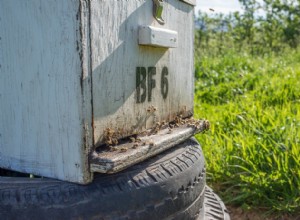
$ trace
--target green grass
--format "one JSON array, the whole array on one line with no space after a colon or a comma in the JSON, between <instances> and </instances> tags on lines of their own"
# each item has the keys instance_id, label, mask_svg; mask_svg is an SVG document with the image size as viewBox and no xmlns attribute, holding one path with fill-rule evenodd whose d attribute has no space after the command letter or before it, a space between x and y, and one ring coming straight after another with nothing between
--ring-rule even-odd
<instances>
[{"instance_id":1,"label":"green grass","mask_svg":"<svg viewBox=\"0 0 300 220\"><path fill-rule=\"evenodd\" d=\"M195 113L196 118L207 118L211 124L211 131L197 136L203 148L207 164L208 178L209 183L214 185L222 196L230 203L247 207L257 207L264 208L268 211L275 211L293 213L299 212L300 202L300 51L289 51L279 55L269 55L253 57L245 53L238 54L230 51L221 56L211 57L203 55L195 59L196 70Z\"/></svg>"}]
</instances>

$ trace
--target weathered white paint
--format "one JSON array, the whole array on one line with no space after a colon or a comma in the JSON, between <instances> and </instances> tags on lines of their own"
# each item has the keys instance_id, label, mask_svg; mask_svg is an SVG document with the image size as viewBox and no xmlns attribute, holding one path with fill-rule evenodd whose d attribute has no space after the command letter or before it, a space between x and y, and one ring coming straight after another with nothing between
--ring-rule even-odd
<instances>
[{"instance_id":1,"label":"weathered white paint","mask_svg":"<svg viewBox=\"0 0 300 220\"><path fill-rule=\"evenodd\" d=\"M89 165L89 157L95 146L103 143L103 130L109 127L122 130L122 136L127 136L152 127L158 121L170 121L180 113L187 115L192 113L193 100L193 7L185 2L177 0L165 0L163 15L166 25L160 25L152 16L152 1L146 0L115 1L111 0L54 0L50 1L42 0L25 1L21 0L10 0L0 2L0 167L80 183L87 183L93 180ZM176 31L178 35L178 48L156 48L138 45L138 27L143 25ZM157 82L152 92L152 100L137 104L136 77L136 67L156 67L156 73L152 78ZM161 73L164 67L168 67L168 81L169 85L168 96L164 99L161 93ZM146 110L155 105L158 111L150 112Z\"/></svg>"},{"instance_id":2,"label":"weathered white paint","mask_svg":"<svg viewBox=\"0 0 300 220\"><path fill-rule=\"evenodd\" d=\"M91 1L91 28L93 95L94 129L94 143L99 146L103 141L103 131L107 128L121 131L123 137L150 128L158 121L170 121L181 112L191 113L193 108L193 8L190 4L177 0L165 0L162 14L165 24L161 26L152 15L153 7L153 2L148 0L120 1L104 0L100 1ZM178 32L178 48L155 48L138 44L138 31L140 26L150 26ZM156 85L152 92L152 100L148 102L148 95L144 103L137 103L136 78L137 67L156 67L156 73L153 77ZM169 88L167 98L163 98L161 92L161 73L164 67L168 67L168 80ZM148 114L147 109L153 105L158 110L153 114Z\"/></svg>"},{"instance_id":3,"label":"weathered white paint","mask_svg":"<svg viewBox=\"0 0 300 220\"><path fill-rule=\"evenodd\" d=\"M178 34L176 31L168 30L161 28L154 27L150 26L141 26L140 28L139 26L138 37L138 41L140 45L170 48L176 48L178 44Z\"/></svg>"},{"instance_id":4,"label":"weathered white paint","mask_svg":"<svg viewBox=\"0 0 300 220\"><path fill-rule=\"evenodd\" d=\"M90 101L86 91L82 89L90 86L87 81L89 72L86 67L88 60L87 54L83 50L86 45L80 43L81 39L80 19L81 15L80 0L55 0L51 1L39 0L32 1L14 0L0 2L0 121L0 167L81 183L85 183L91 180L89 173L84 140L90 145L85 133L85 126L89 127L87 118L91 117L89 110ZM84 59L84 64L81 60L81 53Z\"/></svg>"}]
</instances>

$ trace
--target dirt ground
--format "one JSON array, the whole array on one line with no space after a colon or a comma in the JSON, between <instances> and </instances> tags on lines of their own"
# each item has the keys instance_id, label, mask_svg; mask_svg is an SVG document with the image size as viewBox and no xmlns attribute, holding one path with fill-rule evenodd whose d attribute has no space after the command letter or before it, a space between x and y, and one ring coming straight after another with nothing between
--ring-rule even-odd
<instances>
[{"instance_id":1,"label":"dirt ground","mask_svg":"<svg viewBox=\"0 0 300 220\"><path fill-rule=\"evenodd\" d=\"M298 216L292 216L286 215L282 216L274 215L265 215L262 210L253 210L247 211L249 210L244 210L241 208L240 207L226 206L229 212L231 219L232 220L300 220L300 215Z\"/></svg>"}]
</instances>

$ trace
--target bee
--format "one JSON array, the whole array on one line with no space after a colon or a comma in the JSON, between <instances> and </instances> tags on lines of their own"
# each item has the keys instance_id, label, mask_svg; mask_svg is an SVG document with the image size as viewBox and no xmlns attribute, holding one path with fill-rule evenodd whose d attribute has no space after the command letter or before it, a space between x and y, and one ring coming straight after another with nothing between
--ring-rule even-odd
<instances>
[{"instance_id":1,"label":"bee","mask_svg":"<svg viewBox=\"0 0 300 220\"><path fill-rule=\"evenodd\" d=\"M152 140L149 142L149 146L152 147L154 146L154 142Z\"/></svg>"},{"instance_id":2,"label":"bee","mask_svg":"<svg viewBox=\"0 0 300 220\"><path fill-rule=\"evenodd\" d=\"M118 128L117 132L116 133L117 136L124 136L126 133L123 128Z\"/></svg>"},{"instance_id":3,"label":"bee","mask_svg":"<svg viewBox=\"0 0 300 220\"><path fill-rule=\"evenodd\" d=\"M111 139L109 136L105 142L107 145L112 145L113 143L112 139Z\"/></svg>"},{"instance_id":4,"label":"bee","mask_svg":"<svg viewBox=\"0 0 300 220\"><path fill-rule=\"evenodd\" d=\"M152 105L148 107L147 110L148 113L153 113L158 110L157 109L157 108Z\"/></svg>"},{"instance_id":5,"label":"bee","mask_svg":"<svg viewBox=\"0 0 300 220\"><path fill-rule=\"evenodd\" d=\"M194 124L190 123L189 124L188 122L187 127L194 127Z\"/></svg>"},{"instance_id":6,"label":"bee","mask_svg":"<svg viewBox=\"0 0 300 220\"><path fill-rule=\"evenodd\" d=\"M118 144L118 140L117 139L113 139L113 141L112 141L114 145L117 145Z\"/></svg>"},{"instance_id":7,"label":"bee","mask_svg":"<svg viewBox=\"0 0 300 220\"><path fill-rule=\"evenodd\" d=\"M204 122L204 126L205 130L209 130L210 128L210 124L208 120L205 120Z\"/></svg>"},{"instance_id":8,"label":"bee","mask_svg":"<svg viewBox=\"0 0 300 220\"><path fill-rule=\"evenodd\" d=\"M117 147L110 146L110 151L117 151Z\"/></svg>"},{"instance_id":9,"label":"bee","mask_svg":"<svg viewBox=\"0 0 300 220\"><path fill-rule=\"evenodd\" d=\"M104 135L103 138L104 142L108 145L116 145L118 144L118 140L115 138L113 138L117 135L116 134L114 130L110 128L106 128L104 131Z\"/></svg>"},{"instance_id":10,"label":"bee","mask_svg":"<svg viewBox=\"0 0 300 220\"><path fill-rule=\"evenodd\" d=\"M125 147L121 147L120 150L120 152L126 152L128 149Z\"/></svg>"},{"instance_id":11,"label":"bee","mask_svg":"<svg viewBox=\"0 0 300 220\"><path fill-rule=\"evenodd\" d=\"M147 135L149 133L146 131L144 131L139 134L141 135Z\"/></svg>"},{"instance_id":12,"label":"bee","mask_svg":"<svg viewBox=\"0 0 300 220\"><path fill-rule=\"evenodd\" d=\"M104 132L104 134L108 136L112 136L115 132L114 130L110 128L106 128Z\"/></svg>"}]
</instances>

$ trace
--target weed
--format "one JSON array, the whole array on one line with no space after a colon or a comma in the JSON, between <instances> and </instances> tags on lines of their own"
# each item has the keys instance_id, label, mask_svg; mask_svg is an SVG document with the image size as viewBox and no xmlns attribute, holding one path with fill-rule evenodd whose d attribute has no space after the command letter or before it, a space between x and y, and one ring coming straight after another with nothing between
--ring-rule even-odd
<instances>
[{"instance_id":1,"label":"weed","mask_svg":"<svg viewBox=\"0 0 300 220\"><path fill-rule=\"evenodd\" d=\"M293 212L300 211L300 131L300 76L299 51L290 51L279 56L272 55L261 57L253 57L246 54L239 54L230 52L222 56L216 57L202 56L201 60L196 60L195 116L199 118L208 118L211 123L210 130L205 134L198 135L197 137L203 147L208 169L208 182L220 186L220 192L226 200L234 204L265 207L272 211Z\"/></svg>"}]
</instances>

